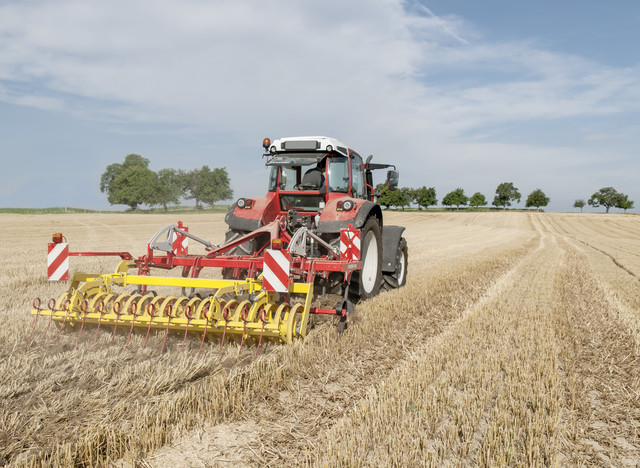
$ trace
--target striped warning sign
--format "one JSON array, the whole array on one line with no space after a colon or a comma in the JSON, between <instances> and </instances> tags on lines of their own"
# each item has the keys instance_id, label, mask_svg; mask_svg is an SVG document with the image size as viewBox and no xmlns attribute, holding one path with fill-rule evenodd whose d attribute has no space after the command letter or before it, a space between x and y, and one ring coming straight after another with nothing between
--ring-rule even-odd
<instances>
[{"instance_id":1,"label":"striped warning sign","mask_svg":"<svg viewBox=\"0 0 640 468\"><path fill-rule=\"evenodd\" d=\"M263 289L267 291L283 292L288 293L290 281L290 262L288 253L281 250L270 249L266 249L264 254L263 271Z\"/></svg>"},{"instance_id":2,"label":"striped warning sign","mask_svg":"<svg viewBox=\"0 0 640 468\"><path fill-rule=\"evenodd\" d=\"M179 255L188 255L188 242L189 238L183 234L174 231L173 234L172 245L174 254ZM188 228L181 228L187 231L188 231Z\"/></svg>"},{"instance_id":3,"label":"striped warning sign","mask_svg":"<svg viewBox=\"0 0 640 468\"><path fill-rule=\"evenodd\" d=\"M360 236L360 229L353 229L350 225L349 228L341 230L340 237L340 244L341 260L356 261L360 260L361 253L360 252L361 247Z\"/></svg>"},{"instance_id":4,"label":"striped warning sign","mask_svg":"<svg viewBox=\"0 0 640 468\"><path fill-rule=\"evenodd\" d=\"M48 274L48 279L52 281L66 281L69 277L69 250L68 243L48 243L48 269L47 267Z\"/></svg>"}]
</instances>

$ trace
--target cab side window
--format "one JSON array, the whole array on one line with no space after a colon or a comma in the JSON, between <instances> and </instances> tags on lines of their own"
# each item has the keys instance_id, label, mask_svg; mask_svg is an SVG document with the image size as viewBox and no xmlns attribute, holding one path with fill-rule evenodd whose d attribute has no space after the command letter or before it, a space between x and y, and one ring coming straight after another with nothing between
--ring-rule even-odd
<instances>
[{"instance_id":1,"label":"cab side window","mask_svg":"<svg viewBox=\"0 0 640 468\"><path fill-rule=\"evenodd\" d=\"M364 198L365 196L364 186L365 186L364 180L363 163L362 159L356 152L351 152L351 179L353 195L356 198Z\"/></svg>"},{"instance_id":2,"label":"cab side window","mask_svg":"<svg viewBox=\"0 0 640 468\"><path fill-rule=\"evenodd\" d=\"M330 158L328 174L328 189L332 192L342 192L347 193L349 184L349 169L347 157L341 156L334 156Z\"/></svg>"}]
</instances>

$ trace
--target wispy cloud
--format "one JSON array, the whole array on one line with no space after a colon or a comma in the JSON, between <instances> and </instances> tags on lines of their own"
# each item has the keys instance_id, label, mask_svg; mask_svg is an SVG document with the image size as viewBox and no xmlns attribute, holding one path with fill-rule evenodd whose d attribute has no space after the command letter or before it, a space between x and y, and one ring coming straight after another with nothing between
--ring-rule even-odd
<instances>
[{"instance_id":1,"label":"wispy cloud","mask_svg":"<svg viewBox=\"0 0 640 468\"><path fill-rule=\"evenodd\" d=\"M493 149L478 146L474 136L489 126L580 118L600 118L640 110L640 67L613 69L570 54L544 50L532 40L496 44L480 37L466 21L456 16L439 17L421 3L388 0L341 2L256 1L218 2L183 0L89 2L78 0L38 0L29 2L3 2L0 7L0 100L47 110L64 110L113 125L162 124L254 140L263 134L330 133L358 145L397 155L407 167L423 164L425 145L443 153L431 155L431 162L451 158L450 150L484 151L480 158ZM559 155L541 155L542 165L554 166ZM408 183L419 183L419 176L409 176ZM526 170L514 167L512 171L527 174Z\"/></svg>"}]
</instances>

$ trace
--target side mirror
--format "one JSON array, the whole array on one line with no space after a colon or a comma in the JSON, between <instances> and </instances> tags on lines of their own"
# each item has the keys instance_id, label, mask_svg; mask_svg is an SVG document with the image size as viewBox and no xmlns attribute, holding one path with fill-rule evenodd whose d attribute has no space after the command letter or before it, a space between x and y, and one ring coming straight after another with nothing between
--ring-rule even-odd
<instances>
[{"instance_id":1,"label":"side mirror","mask_svg":"<svg viewBox=\"0 0 640 468\"><path fill-rule=\"evenodd\" d=\"M395 170L390 170L388 171L387 172L387 178L386 183L387 187L391 190L396 190L398 186L399 180L399 171Z\"/></svg>"}]
</instances>

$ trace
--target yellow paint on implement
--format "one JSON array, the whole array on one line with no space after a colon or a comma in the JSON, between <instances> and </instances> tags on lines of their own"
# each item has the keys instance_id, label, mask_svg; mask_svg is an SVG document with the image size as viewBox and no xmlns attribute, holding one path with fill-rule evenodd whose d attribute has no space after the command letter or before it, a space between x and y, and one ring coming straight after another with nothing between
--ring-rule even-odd
<instances>
[{"instance_id":1,"label":"yellow paint on implement","mask_svg":"<svg viewBox=\"0 0 640 468\"><path fill-rule=\"evenodd\" d=\"M54 308L32 309L31 315L51 316L52 320L74 327L81 323L108 326L179 331L193 333L205 333L209 336L230 336L246 340L262 338L267 340L288 343L294 342L306 335L313 292L313 283L292 283L289 289L289 295L303 295L304 302L293 304L284 301L285 294L262 291L262 278L242 280L226 280L194 278L128 275L125 270L127 261L121 263L115 273L103 275L75 273L69 290L59 297ZM113 286L123 287L132 286L192 288L211 291L206 297L176 295L157 296L152 293L112 293Z\"/></svg>"}]
</instances>

